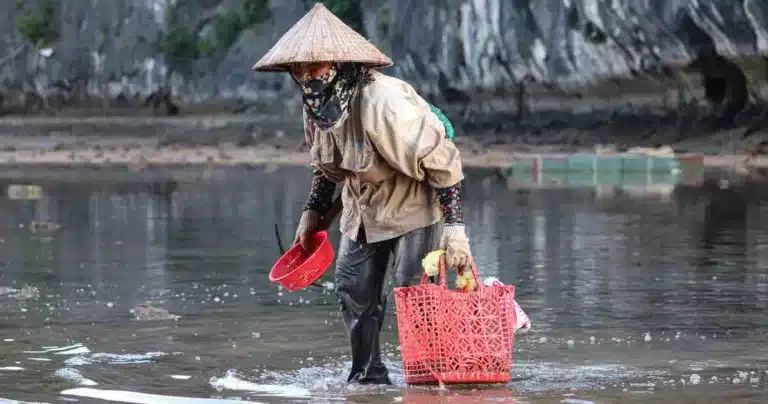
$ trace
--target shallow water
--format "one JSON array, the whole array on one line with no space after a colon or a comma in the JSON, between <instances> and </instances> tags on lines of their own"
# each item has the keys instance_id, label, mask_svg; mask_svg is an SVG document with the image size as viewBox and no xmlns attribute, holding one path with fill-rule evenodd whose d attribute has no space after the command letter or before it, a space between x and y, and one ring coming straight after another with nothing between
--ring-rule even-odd
<instances>
[{"instance_id":1,"label":"shallow water","mask_svg":"<svg viewBox=\"0 0 768 404\"><path fill-rule=\"evenodd\" d=\"M171 186L123 181L128 173L104 182L50 182L43 185L47 196L40 200L0 199L0 285L18 288L26 284L39 288L39 299L0 295L0 397L10 401L119 402L150 403L247 401L266 403L300 402L447 403L507 402L528 403L767 402L768 392L768 205L760 194L737 190L714 193L690 187L673 192L624 192L593 188L508 190L504 182L482 171L468 171L465 201L472 246L482 273L517 285L517 299L533 320L533 331L517 337L513 381L508 386L474 389L405 388L399 367L394 318L389 316L385 352L396 385L387 388L346 386L347 344L333 294L318 289L287 294L268 282L267 273L277 254L273 228L275 220L289 239L307 191L309 175L303 168L213 171ZM128 310L145 301L181 316L177 321L137 322ZM60 227L53 230L32 222L56 222Z\"/></svg>"}]
</instances>

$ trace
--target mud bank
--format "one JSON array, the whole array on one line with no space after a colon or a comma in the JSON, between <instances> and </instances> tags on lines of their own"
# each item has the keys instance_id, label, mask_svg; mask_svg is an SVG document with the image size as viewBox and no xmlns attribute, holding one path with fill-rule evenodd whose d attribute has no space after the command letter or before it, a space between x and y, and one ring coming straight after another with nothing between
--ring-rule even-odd
<instances>
[{"instance_id":1,"label":"mud bank","mask_svg":"<svg viewBox=\"0 0 768 404\"><path fill-rule=\"evenodd\" d=\"M50 167L125 167L134 171L155 166L248 166L271 165L308 165L308 156L304 146L300 122L284 114L263 116L225 115L171 117L132 117L122 116L80 117L8 117L0 119L0 165L7 167L45 166ZM654 147L660 145L625 133L609 136L595 136L595 131L565 130L527 137L509 133L460 133L455 141L461 152L466 167L503 168L511 166L517 160L539 155L546 156L579 153L593 153L608 146L620 151L640 147L650 154L655 154ZM704 167L748 172L749 168L768 168L768 157L744 151L744 147L732 147L742 129L737 128L729 131L720 131L663 145L681 155L703 155ZM578 137L578 142L569 141Z\"/></svg>"},{"instance_id":2,"label":"mud bank","mask_svg":"<svg viewBox=\"0 0 768 404\"><path fill-rule=\"evenodd\" d=\"M70 144L57 143L52 147L27 148L17 147L0 151L0 166L26 167L33 166L68 167L88 166L95 167L125 167L132 170L140 170L154 166L247 166L270 165L308 165L307 152L267 143L248 146L238 146L233 144L184 146L158 146L156 142L139 139L123 139L123 141L79 140ZM483 168L506 168L518 160L539 156L548 157L579 153L594 153L594 148L569 148L565 153L561 147L543 146L538 147L509 145L497 145L491 149L479 150L472 143L459 144L464 166ZM742 171L752 168L768 168L768 156L748 156L737 154L722 155L704 155L702 162L705 167L729 170Z\"/></svg>"}]
</instances>

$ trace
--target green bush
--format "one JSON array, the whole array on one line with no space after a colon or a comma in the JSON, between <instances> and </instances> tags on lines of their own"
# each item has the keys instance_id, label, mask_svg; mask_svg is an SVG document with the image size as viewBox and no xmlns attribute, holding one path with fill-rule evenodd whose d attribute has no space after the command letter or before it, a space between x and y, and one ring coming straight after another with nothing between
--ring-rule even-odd
<instances>
[{"instance_id":1,"label":"green bush","mask_svg":"<svg viewBox=\"0 0 768 404\"><path fill-rule=\"evenodd\" d=\"M16 17L16 26L19 33L21 35L38 49L49 46L60 37L56 28L56 9L52 2L44 2L37 12L27 11ZM22 2L17 2L17 9L21 10L24 5Z\"/></svg>"},{"instance_id":2,"label":"green bush","mask_svg":"<svg viewBox=\"0 0 768 404\"><path fill-rule=\"evenodd\" d=\"M216 16L212 22L213 34L213 42L215 47L221 49L227 49L233 45L243 31L248 28L243 17L237 12L231 11Z\"/></svg>"},{"instance_id":3,"label":"green bush","mask_svg":"<svg viewBox=\"0 0 768 404\"><path fill-rule=\"evenodd\" d=\"M245 27L251 27L263 23L270 17L269 0L241 0L241 10L242 20Z\"/></svg>"},{"instance_id":4,"label":"green bush","mask_svg":"<svg viewBox=\"0 0 768 404\"><path fill-rule=\"evenodd\" d=\"M157 39L155 44L156 50L164 55L169 68L182 74L187 75L193 73L193 62L201 57L199 38L187 28L182 26L169 26Z\"/></svg>"},{"instance_id":5,"label":"green bush","mask_svg":"<svg viewBox=\"0 0 768 404\"><path fill-rule=\"evenodd\" d=\"M270 17L268 0L242 0L240 7L237 11L228 11L220 13L212 19L207 30L202 27L196 32L179 21L177 9L173 7L169 8L165 20L166 30L156 39L155 46L158 52L164 55L169 66L173 70L185 75L190 75L196 62L206 58L215 58L222 53L227 51L238 39L242 32L266 21Z\"/></svg>"}]
</instances>

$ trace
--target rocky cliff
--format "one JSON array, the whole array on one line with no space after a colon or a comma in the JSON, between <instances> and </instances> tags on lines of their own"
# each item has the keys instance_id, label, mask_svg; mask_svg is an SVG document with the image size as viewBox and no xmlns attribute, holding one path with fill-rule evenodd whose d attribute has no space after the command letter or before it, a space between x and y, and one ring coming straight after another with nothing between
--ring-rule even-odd
<instances>
[{"instance_id":1,"label":"rocky cliff","mask_svg":"<svg viewBox=\"0 0 768 404\"><path fill-rule=\"evenodd\" d=\"M460 101L475 95L528 97L531 89L582 97L606 91L604 83L654 83L659 91L680 87L696 88L712 103L731 110L743 108L749 99L760 96L762 83L768 76L764 55L768 55L768 9L761 0L418 0L338 0L328 3L393 58L397 64L388 71L417 85L422 92ZM0 74L7 100L14 93L48 93L52 87L94 95L146 95L169 81L183 98L193 101L223 99L268 99L290 90L285 75L251 72L251 66L312 5L300 0L72 0L52 2L0 2L0 34L6 41L0 45ZM53 34L29 32L27 16L53 19L45 26L56 27ZM607 92L649 89L647 84L617 87ZM161 38L177 47L174 55L156 39ZM175 29L185 26L186 46ZM46 4L56 10L50 15L40 14ZM232 23L225 19L237 14L248 15ZM228 40L205 41L212 33ZM208 50L189 49L190 43Z\"/></svg>"}]
</instances>

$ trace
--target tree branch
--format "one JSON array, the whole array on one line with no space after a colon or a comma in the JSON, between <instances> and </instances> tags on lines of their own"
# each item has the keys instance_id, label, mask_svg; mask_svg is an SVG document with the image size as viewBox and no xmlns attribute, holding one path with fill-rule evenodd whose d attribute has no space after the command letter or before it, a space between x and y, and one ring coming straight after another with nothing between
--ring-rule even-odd
<instances>
[{"instance_id":1,"label":"tree branch","mask_svg":"<svg viewBox=\"0 0 768 404\"><path fill-rule=\"evenodd\" d=\"M218 15L218 10L215 8L209 10L202 16L198 18L194 26L193 32L197 35L200 31Z\"/></svg>"},{"instance_id":2,"label":"tree branch","mask_svg":"<svg viewBox=\"0 0 768 404\"><path fill-rule=\"evenodd\" d=\"M0 67L3 67L14 60L22 53L26 50L27 46L28 45L24 44L19 46L8 55L7 55L1 59L0 60Z\"/></svg>"}]
</instances>

